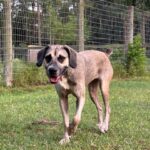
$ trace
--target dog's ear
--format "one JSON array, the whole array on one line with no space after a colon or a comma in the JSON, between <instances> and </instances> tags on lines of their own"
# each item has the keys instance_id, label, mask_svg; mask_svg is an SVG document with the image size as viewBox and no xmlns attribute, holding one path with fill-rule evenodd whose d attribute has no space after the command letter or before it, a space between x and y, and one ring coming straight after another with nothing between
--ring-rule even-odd
<instances>
[{"instance_id":1,"label":"dog's ear","mask_svg":"<svg viewBox=\"0 0 150 150\"><path fill-rule=\"evenodd\" d=\"M111 49L106 49L106 51L105 52L108 57L113 53L113 50Z\"/></svg>"},{"instance_id":2,"label":"dog's ear","mask_svg":"<svg viewBox=\"0 0 150 150\"><path fill-rule=\"evenodd\" d=\"M36 65L39 67L42 65L43 61L48 49L50 48L48 44L46 47L40 50L37 54L37 61Z\"/></svg>"},{"instance_id":3,"label":"dog's ear","mask_svg":"<svg viewBox=\"0 0 150 150\"><path fill-rule=\"evenodd\" d=\"M70 47L66 45L64 45L63 48L67 51L69 58L69 63L70 67L75 68L77 67L77 52L73 49Z\"/></svg>"}]
</instances>

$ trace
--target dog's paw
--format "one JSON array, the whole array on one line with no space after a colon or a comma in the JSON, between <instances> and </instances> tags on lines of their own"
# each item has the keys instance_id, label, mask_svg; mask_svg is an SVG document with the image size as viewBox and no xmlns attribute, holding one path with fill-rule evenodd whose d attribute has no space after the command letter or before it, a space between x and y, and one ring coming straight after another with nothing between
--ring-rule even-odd
<instances>
[{"instance_id":1,"label":"dog's paw","mask_svg":"<svg viewBox=\"0 0 150 150\"><path fill-rule=\"evenodd\" d=\"M97 124L98 127L101 133L105 133L105 131L102 124Z\"/></svg>"},{"instance_id":2,"label":"dog's paw","mask_svg":"<svg viewBox=\"0 0 150 150\"><path fill-rule=\"evenodd\" d=\"M64 138L60 140L59 144L62 145L66 144L70 142L70 138L68 137L69 138Z\"/></svg>"},{"instance_id":3,"label":"dog's paw","mask_svg":"<svg viewBox=\"0 0 150 150\"><path fill-rule=\"evenodd\" d=\"M70 123L69 126L68 131L69 135L73 135L71 134L75 133L76 129L73 123Z\"/></svg>"},{"instance_id":4,"label":"dog's paw","mask_svg":"<svg viewBox=\"0 0 150 150\"><path fill-rule=\"evenodd\" d=\"M104 124L104 127L103 127L106 133L108 130L108 125L106 124Z\"/></svg>"},{"instance_id":5,"label":"dog's paw","mask_svg":"<svg viewBox=\"0 0 150 150\"><path fill-rule=\"evenodd\" d=\"M98 128L99 128L101 133L104 133L108 131L108 125L104 123L102 124L97 124Z\"/></svg>"}]
</instances>

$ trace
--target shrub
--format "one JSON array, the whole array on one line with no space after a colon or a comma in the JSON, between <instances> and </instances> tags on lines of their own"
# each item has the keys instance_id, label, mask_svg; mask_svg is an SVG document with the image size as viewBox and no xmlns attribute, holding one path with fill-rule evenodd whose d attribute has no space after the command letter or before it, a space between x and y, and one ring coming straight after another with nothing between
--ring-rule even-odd
<instances>
[{"instance_id":1,"label":"shrub","mask_svg":"<svg viewBox=\"0 0 150 150\"><path fill-rule=\"evenodd\" d=\"M43 68L41 67L42 68L38 68L34 65L36 64L31 63L27 63L22 61L18 59L15 59L13 63L13 76L14 74L13 79L14 79L13 81L13 85L16 86L22 86L33 85L46 84L47 82L47 78L45 78L45 72Z\"/></svg>"},{"instance_id":2,"label":"shrub","mask_svg":"<svg viewBox=\"0 0 150 150\"><path fill-rule=\"evenodd\" d=\"M0 86L2 84L3 78L3 66L1 62L0 64Z\"/></svg>"},{"instance_id":3,"label":"shrub","mask_svg":"<svg viewBox=\"0 0 150 150\"><path fill-rule=\"evenodd\" d=\"M145 48L142 47L142 39L140 35L138 35L134 37L133 43L129 44L128 49L128 51L126 59L126 69L128 74L134 76L141 76L145 74L146 68L146 61Z\"/></svg>"},{"instance_id":4,"label":"shrub","mask_svg":"<svg viewBox=\"0 0 150 150\"><path fill-rule=\"evenodd\" d=\"M115 48L117 49L113 49L113 53L111 57L111 61L113 66L114 74L114 78L126 78L127 75L124 63L125 53L124 55L124 50L119 48Z\"/></svg>"},{"instance_id":5,"label":"shrub","mask_svg":"<svg viewBox=\"0 0 150 150\"><path fill-rule=\"evenodd\" d=\"M120 63L117 61L113 61L112 63L114 72L114 76L113 74L114 78L126 78L127 76L126 70L123 64L123 63L120 62Z\"/></svg>"},{"instance_id":6,"label":"shrub","mask_svg":"<svg viewBox=\"0 0 150 150\"><path fill-rule=\"evenodd\" d=\"M124 61L125 56L124 51L124 50L120 48L117 48L113 49L113 52L111 56L111 61L117 61L123 63Z\"/></svg>"}]
</instances>

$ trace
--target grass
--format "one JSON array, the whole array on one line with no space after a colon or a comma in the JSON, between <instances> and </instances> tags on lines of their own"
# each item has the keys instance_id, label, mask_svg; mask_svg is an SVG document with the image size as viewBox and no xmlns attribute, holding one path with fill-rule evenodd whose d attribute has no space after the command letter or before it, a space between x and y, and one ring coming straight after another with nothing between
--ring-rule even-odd
<instances>
[{"instance_id":1,"label":"grass","mask_svg":"<svg viewBox=\"0 0 150 150\"><path fill-rule=\"evenodd\" d=\"M56 92L52 86L47 86L24 88L11 88L13 89L0 88L0 150L48 150L52 149L77 150L95 150L99 149L104 150L150 150L150 84L150 80L145 81L140 79L140 81L135 79L136 80L116 80L112 82L111 89L111 97L110 101L111 109L111 119L109 132L105 134L101 134L96 126L97 120L97 113L95 107L89 99L88 94L82 116L82 120L76 133L72 138L70 143L66 145L60 146L58 143L63 135L63 129L62 118L59 107L59 104ZM57 121L59 124L49 125L33 124L33 122L37 121L43 119L47 119L51 121ZM70 112L72 117L75 110L75 105L74 98L70 97Z\"/></svg>"}]
</instances>

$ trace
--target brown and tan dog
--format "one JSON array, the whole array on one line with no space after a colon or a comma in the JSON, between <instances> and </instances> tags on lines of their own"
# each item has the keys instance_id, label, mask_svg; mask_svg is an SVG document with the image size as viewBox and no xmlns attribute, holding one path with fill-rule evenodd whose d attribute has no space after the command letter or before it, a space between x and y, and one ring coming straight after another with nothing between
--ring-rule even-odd
<instances>
[{"instance_id":1,"label":"brown and tan dog","mask_svg":"<svg viewBox=\"0 0 150 150\"><path fill-rule=\"evenodd\" d=\"M70 135L76 130L79 123L81 119L81 115L82 111L85 101L85 96L86 86L88 86L89 93L91 98L93 102L96 106L98 113L98 126L101 132L104 133L108 130L110 114L109 97L109 85L113 75L113 70L110 62L108 57L112 51L107 51L106 53L92 50L85 51L81 52L77 52L70 47L65 45L49 45L44 48L38 52L37 61L37 66L42 66L43 62L49 79L51 83L55 85L60 101L60 105L64 121L64 128L65 126L64 136L60 142L61 145L70 141ZM68 102L68 94L73 94L76 98L76 112L72 123L69 125ZM99 103L98 92L98 88L100 87L105 107L105 117L103 121L102 105Z\"/></svg>"}]
</instances>

